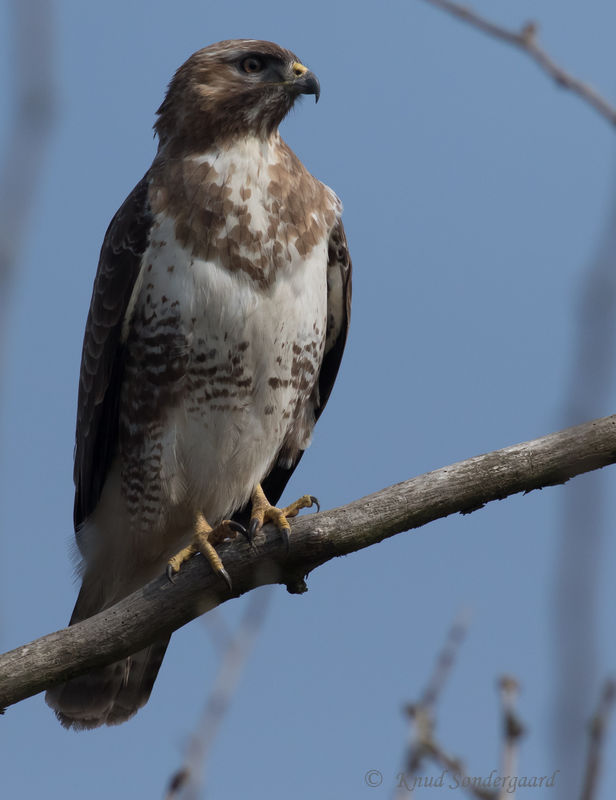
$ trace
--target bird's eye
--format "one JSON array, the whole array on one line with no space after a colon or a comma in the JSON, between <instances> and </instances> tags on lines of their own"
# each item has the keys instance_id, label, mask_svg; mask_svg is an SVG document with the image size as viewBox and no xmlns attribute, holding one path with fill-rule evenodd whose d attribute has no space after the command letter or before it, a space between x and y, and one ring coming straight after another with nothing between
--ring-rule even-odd
<instances>
[{"instance_id":1,"label":"bird's eye","mask_svg":"<svg viewBox=\"0 0 616 800\"><path fill-rule=\"evenodd\" d=\"M264 64L263 60L255 56L249 56L242 60L241 64L241 68L245 73L250 74L256 74L260 72L264 69Z\"/></svg>"}]
</instances>

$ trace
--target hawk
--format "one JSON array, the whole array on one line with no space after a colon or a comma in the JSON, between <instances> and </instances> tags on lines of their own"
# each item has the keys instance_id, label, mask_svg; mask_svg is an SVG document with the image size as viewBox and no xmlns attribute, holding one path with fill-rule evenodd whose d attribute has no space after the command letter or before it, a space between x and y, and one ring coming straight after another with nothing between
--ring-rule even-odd
<instances>
[{"instance_id":1,"label":"hawk","mask_svg":"<svg viewBox=\"0 0 616 800\"><path fill-rule=\"evenodd\" d=\"M171 578L191 554L201 552L225 581L229 579L213 545L240 530L250 539L265 521L272 521L288 536L288 518L316 500L308 494L283 510L274 506L307 446L335 381L346 340L350 314L351 266L338 199L332 190L313 177L281 138L277 128L300 94L319 96L319 81L293 53L271 42L230 39L195 52L174 74L154 125L160 143L152 165L113 218L103 242L83 344L76 425L74 521L83 581L70 625L109 607L166 570ZM126 721L147 701L168 644L168 637L125 659L48 690L46 699L64 726L82 729Z\"/></svg>"}]
</instances>

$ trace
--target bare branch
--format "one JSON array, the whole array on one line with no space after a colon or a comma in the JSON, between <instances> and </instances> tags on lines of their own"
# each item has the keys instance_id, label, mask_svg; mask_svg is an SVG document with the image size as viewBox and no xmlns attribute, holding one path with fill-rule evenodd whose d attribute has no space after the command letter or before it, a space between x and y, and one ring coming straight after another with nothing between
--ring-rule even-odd
<instances>
[{"instance_id":1,"label":"bare branch","mask_svg":"<svg viewBox=\"0 0 616 800\"><path fill-rule=\"evenodd\" d=\"M445 753L435 739L434 732L436 721L435 707L439 696L449 676L457 654L466 635L468 624L468 613L459 615L452 625L444 645L436 661L433 673L418 703L406 705L405 711L411 722L405 762L405 771L399 775L398 790L396 797L400 799L406 796L416 788L416 783L423 781L423 776L417 776L426 759L430 758L461 779L466 777L461 762Z\"/></svg>"},{"instance_id":2,"label":"bare branch","mask_svg":"<svg viewBox=\"0 0 616 800\"><path fill-rule=\"evenodd\" d=\"M540 45L537 40L538 26L533 22L528 22L518 31L513 31L500 26L486 19L473 10L450 0L424 0L429 3L444 10L487 34L510 44L524 51L561 87L572 91L590 105L612 124L616 126L616 108L591 86L572 75L556 63Z\"/></svg>"},{"instance_id":3,"label":"bare branch","mask_svg":"<svg viewBox=\"0 0 616 800\"><path fill-rule=\"evenodd\" d=\"M432 676L418 703L406 705L405 710L411 722L404 772L398 774L396 800L401 800L417 788L442 786L445 775L449 773L456 782L448 788L461 788L476 800L504 800L509 797L514 798L517 784L510 779L516 775L517 759L517 742L524 732L515 712L515 702L518 686L514 678L505 675L499 682L503 712L503 725L504 741L501 774L493 780L494 769L486 779L469 776L462 759L450 755L443 747L435 735L436 723L436 701L450 673L468 626L466 613L455 621L435 665ZM428 759L444 770L438 778L418 774Z\"/></svg>"},{"instance_id":4,"label":"bare branch","mask_svg":"<svg viewBox=\"0 0 616 800\"><path fill-rule=\"evenodd\" d=\"M131 654L169 634L197 616L262 584L281 583L293 594L306 591L304 576L328 560L365 548L395 534L421 526L454 513L469 513L492 501L517 493L563 483L573 476L616 462L616 416L609 416L522 444L515 445L430 472L327 512L303 517L293 524L291 550L287 553L277 530L268 525L256 540L256 554L244 541L225 542L218 549L232 580L234 592L213 574L205 559L197 557L187 563L173 585L163 576L108 609L76 625L48 635L0 656L0 707L7 706L97 666L107 664Z\"/></svg>"},{"instance_id":5,"label":"bare branch","mask_svg":"<svg viewBox=\"0 0 616 800\"><path fill-rule=\"evenodd\" d=\"M446 773L450 773L460 787L477 800L496 800L496 793L481 786L469 776L461 759L455 757L446 752L435 736L436 718L435 705L453 666L457 654L465 637L468 625L468 614L461 614L452 626L444 646L437 659L432 676L418 703L406 705L406 712L411 722L411 728L404 772L398 775L397 793L396 798L400 800L417 788L426 787L433 788L440 785ZM441 777L436 779L418 774L426 760L430 760L444 769Z\"/></svg>"},{"instance_id":6,"label":"bare branch","mask_svg":"<svg viewBox=\"0 0 616 800\"><path fill-rule=\"evenodd\" d=\"M577 798L584 771L585 747L585 723L595 700L593 687L599 679L601 638L599 634L598 616L605 577L603 570L612 524L606 503L612 487L599 472L586 480L576 482L564 495L559 535L554 546L553 656L554 660L552 743L554 763L561 765L561 800ZM584 273L577 297L576 322L567 387L565 393L564 424L569 425L591 417L597 408L610 407L616 362L616 193L614 193L604 231L596 253Z\"/></svg>"},{"instance_id":7,"label":"bare branch","mask_svg":"<svg viewBox=\"0 0 616 800\"><path fill-rule=\"evenodd\" d=\"M605 683L596 713L591 721L589 729L589 746L583 787L581 796L581 800L593 800L598 796L597 791L602 752L607 724L616 700L616 680L608 679Z\"/></svg>"},{"instance_id":8,"label":"bare branch","mask_svg":"<svg viewBox=\"0 0 616 800\"><path fill-rule=\"evenodd\" d=\"M426 708L433 709L454 665L455 659L468 631L469 623L469 615L468 611L462 611L454 622L449 632L445 643L437 659L433 673L419 703Z\"/></svg>"},{"instance_id":9,"label":"bare branch","mask_svg":"<svg viewBox=\"0 0 616 800\"><path fill-rule=\"evenodd\" d=\"M524 735L524 729L515 712L515 703L518 690L518 684L514 677L504 675L499 682L503 715L503 754L501 772L501 776L515 776L517 772L517 755L519 739ZM507 800L515 797L515 787L512 795L511 785L504 781L498 796L498 800Z\"/></svg>"}]
</instances>

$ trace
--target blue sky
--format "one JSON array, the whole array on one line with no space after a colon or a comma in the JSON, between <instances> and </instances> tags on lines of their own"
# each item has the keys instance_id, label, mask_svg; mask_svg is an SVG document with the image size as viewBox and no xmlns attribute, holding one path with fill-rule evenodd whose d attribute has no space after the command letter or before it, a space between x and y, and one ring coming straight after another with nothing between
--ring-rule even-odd
<instances>
[{"instance_id":1,"label":"blue sky","mask_svg":"<svg viewBox=\"0 0 616 800\"><path fill-rule=\"evenodd\" d=\"M310 447L285 496L315 493L324 507L334 507L412 475L562 428L582 282L608 224L613 195L615 130L582 102L553 85L525 56L464 26L418 0L398 0L364 7L346 2L210 4L191 0L108 0L103 4L57 0L54 19L57 119L11 296L0 407L0 520L3 579L0 589L0 643L5 650L66 625L76 594L70 559L74 419L81 342L100 245L110 217L147 168L155 150L151 125L170 76L192 51L226 37L268 38L294 50L321 80L321 101L301 103L282 127L285 138L311 171L340 194L355 271L352 330L340 378ZM448 750L464 758L472 775L486 775L498 765L500 720L495 681L507 671L523 686L518 709L529 731L521 747L520 775L566 773L554 750L554 687L561 667L554 648L555 568L568 485L502 501L470 516L449 518L322 567L309 578L309 593L297 598L276 587L268 617L207 765L209 797L382 798L391 796L407 736L401 705L419 696L450 623L462 607L472 610L471 629L440 702L438 733ZM63 731L39 695L10 709L0 722L4 792L10 797L160 797L181 756L215 675L219 655L203 622L198 619L174 635L150 702L132 721L120 727L79 734ZM538 16L542 41L552 56L613 97L613 36L616 8L609 0L484 3L475 6L512 25ZM587 676L591 695L615 665L616 548L609 521L616 519L612 469L595 479L608 493L597 593L596 634L600 647L596 674ZM0 145L4 142L12 108L10 64L4 54L0 98ZM586 416L601 417L614 409L612 388ZM0 40L6 53L12 35L5 7L0 10ZM599 797L611 797L616 771L612 758ZM363 775L372 768L384 773L381 788L366 787ZM239 618L245 598L221 610L230 623ZM574 786L562 784L553 796L565 797Z\"/></svg>"}]
</instances>

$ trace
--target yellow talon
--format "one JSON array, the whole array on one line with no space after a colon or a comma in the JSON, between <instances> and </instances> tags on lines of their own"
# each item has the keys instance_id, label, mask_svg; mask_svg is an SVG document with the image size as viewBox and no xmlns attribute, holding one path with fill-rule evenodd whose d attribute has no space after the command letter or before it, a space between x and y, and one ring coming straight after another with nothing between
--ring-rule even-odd
<instances>
[{"instance_id":1,"label":"yellow talon","mask_svg":"<svg viewBox=\"0 0 616 800\"><path fill-rule=\"evenodd\" d=\"M182 565L196 553L200 553L207 559L215 573L219 574L226 582L230 589L232 589L231 579L213 545L218 544L226 538L234 538L238 532L244 532L243 527L230 520L225 520L214 529L208 523L201 512L196 515L193 538L189 545L184 548L169 560L166 573L170 581L174 583L174 575L178 573Z\"/></svg>"},{"instance_id":2,"label":"yellow talon","mask_svg":"<svg viewBox=\"0 0 616 800\"><path fill-rule=\"evenodd\" d=\"M296 516L301 509L316 506L320 510L319 502L313 495L304 495L293 503L282 509L275 507L268 501L260 484L258 484L254 491L251 499L252 503L252 509L250 523L248 529L248 537L250 541L266 522L271 522L282 532L288 548L289 542L289 536L291 528L287 518Z\"/></svg>"}]
</instances>

